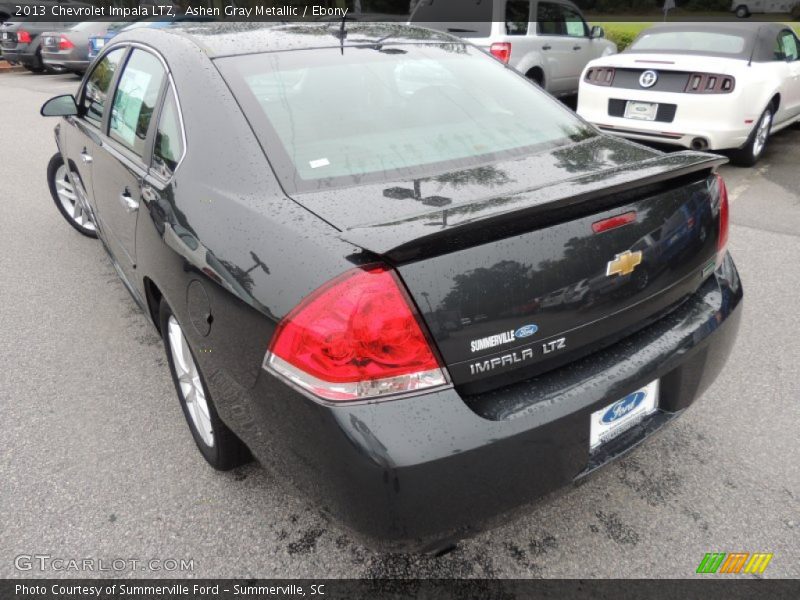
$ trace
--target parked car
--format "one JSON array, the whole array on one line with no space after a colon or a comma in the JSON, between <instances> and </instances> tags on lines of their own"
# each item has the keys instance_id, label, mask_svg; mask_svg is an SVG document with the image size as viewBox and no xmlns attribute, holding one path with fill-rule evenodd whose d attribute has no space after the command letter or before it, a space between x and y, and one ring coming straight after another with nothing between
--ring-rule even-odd
<instances>
[{"instance_id":1,"label":"parked car","mask_svg":"<svg viewBox=\"0 0 800 600\"><path fill-rule=\"evenodd\" d=\"M764 13L779 13L788 14L799 4L798 0L733 0L731 4L731 11L735 13L738 18L747 18L753 14Z\"/></svg>"},{"instance_id":2,"label":"parked car","mask_svg":"<svg viewBox=\"0 0 800 600\"><path fill-rule=\"evenodd\" d=\"M219 23L130 31L116 36L100 54L76 94L48 100L41 114L66 117L55 126L58 149L47 171L58 210L80 232L100 236L121 279L161 335L180 404L200 453L216 469L229 469L254 456L376 546L438 551L497 517L576 480L625 452L688 408L718 374L734 341L741 313L742 286L727 248L729 201L717 169L724 157L688 151L669 155L598 132L526 78L460 39L430 30L383 24L324 24ZM696 212L699 202L712 214L710 234L700 241L697 227L682 229L683 257L640 286L630 285L586 311L584 299L544 309L537 299L600 275L608 281L634 276L646 257L629 249L647 232ZM437 321L442 317L460 320L457 328Z\"/></svg>"},{"instance_id":3,"label":"parked car","mask_svg":"<svg viewBox=\"0 0 800 600\"><path fill-rule=\"evenodd\" d=\"M655 26L644 30L624 53L590 62L582 77L577 110L581 116L605 131L633 139L664 143L700 150L729 150L733 161L741 166L753 166L761 156L771 134L800 120L800 41L791 29L779 23L681 23Z\"/></svg>"},{"instance_id":4,"label":"parked car","mask_svg":"<svg viewBox=\"0 0 800 600\"><path fill-rule=\"evenodd\" d=\"M46 31L41 34L42 44L41 54L45 66L57 67L83 75L91 62L89 56L89 38L94 34L106 33L109 23L94 21L88 21L72 25L62 30Z\"/></svg>"},{"instance_id":5,"label":"parked car","mask_svg":"<svg viewBox=\"0 0 800 600\"><path fill-rule=\"evenodd\" d=\"M558 96L575 95L578 91L580 75L587 63L594 59L616 53L617 49L614 43L605 39L602 27L589 27L577 6L566 0L470 0L464 3L459 0L421 0L412 13L410 22L461 37L489 52L504 63L508 64L552 94ZM451 22L443 20L453 14L458 14L471 21Z\"/></svg>"},{"instance_id":6,"label":"parked car","mask_svg":"<svg viewBox=\"0 0 800 600\"><path fill-rule=\"evenodd\" d=\"M14 18L3 23L0 27L0 49L2 49L2 58L12 64L18 64L33 72L41 72L45 70L61 70L57 67L45 65L42 55L42 43L41 34L46 31L63 29L72 25L72 23L27 21Z\"/></svg>"}]
</instances>

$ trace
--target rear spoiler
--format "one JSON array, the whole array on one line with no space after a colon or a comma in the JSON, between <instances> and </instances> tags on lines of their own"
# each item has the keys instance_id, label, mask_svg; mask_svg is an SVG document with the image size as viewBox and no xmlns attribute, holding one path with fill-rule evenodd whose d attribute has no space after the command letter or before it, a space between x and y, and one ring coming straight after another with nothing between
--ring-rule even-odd
<instances>
[{"instance_id":1,"label":"rear spoiler","mask_svg":"<svg viewBox=\"0 0 800 600\"><path fill-rule=\"evenodd\" d=\"M345 230L339 235L344 240L395 263L405 262L447 253L495 239L499 239L600 210L627 203L638 197L653 193L666 187L675 187L696 180L701 172L709 174L728 160L724 157L707 153L683 151L649 159L505 196L490 198L454 207L428 211L397 221L377 223Z\"/></svg>"}]
</instances>

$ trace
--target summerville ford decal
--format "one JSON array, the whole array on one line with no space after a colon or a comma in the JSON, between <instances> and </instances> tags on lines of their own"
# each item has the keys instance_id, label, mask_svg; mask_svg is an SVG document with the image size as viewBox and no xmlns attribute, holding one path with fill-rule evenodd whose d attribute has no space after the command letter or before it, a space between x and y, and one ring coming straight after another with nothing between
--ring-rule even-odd
<instances>
[{"instance_id":1,"label":"summerville ford decal","mask_svg":"<svg viewBox=\"0 0 800 600\"><path fill-rule=\"evenodd\" d=\"M534 335L538 330L538 326L534 324L527 324L515 330L509 330L501 333L470 341L470 348L472 353L477 352L513 342L519 339L523 339Z\"/></svg>"}]
</instances>

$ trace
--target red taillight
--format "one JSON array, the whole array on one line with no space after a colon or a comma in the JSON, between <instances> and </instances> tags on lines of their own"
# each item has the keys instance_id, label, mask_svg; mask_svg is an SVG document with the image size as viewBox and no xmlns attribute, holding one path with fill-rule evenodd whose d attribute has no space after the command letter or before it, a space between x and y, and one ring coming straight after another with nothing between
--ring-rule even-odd
<instances>
[{"instance_id":1,"label":"red taillight","mask_svg":"<svg viewBox=\"0 0 800 600\"><path fill-rule=\"evenodd\" d=\"M508 64L511 54L511 43L503 42L499 42L497 43L493 43L490 48L490 53L502 62Z\"/></svg>"},{"instance_id":2,"label":"red taillight","mask_svg":"<svg viewBox=\"0 0 800 600\"><path fill-rule=\"evenodd\" d=\"M17 31L17 43L31 43L32 39L30 33L25 30L21 29Z\"/></svg>"},{"instance_id":3,"label":"red taillight","mask_svg":"<svg viewBox=\"0 0 800 600\"><path fill-rule=\"evenodd\" d=\"M66 37L65 36L61 36L59 42L59 49L62 50L68 50L74 48L74 44Z\"/></svg>"},{"instance_id":4,"label":"red taillight","mask_svg":"<svg viewBox=\"0 0 800 600\"><path fill-rule=\"evenodd\" d=\"M353 269L336 278L313 293L280 322L264 361L266 367L315 395L330 401L362 400L415 391L448 384L447 377L418 321L416 313L394 271L382 265Z\"/></svg>"},{"instance_id":5,"label":"red taillight","mask_svg":"<svg viewBox=\"0 0 800 600\"><path fill-rule=\"evenodd\" d=\"M592 229L594 233L600 233L614 229L631 223L636 221L637 215L636 211L629 211L629 212L592 223Z\"/></svg>"},{"instance_id":6,"label":"red taillight","mask_svg":"<svg viewBox=\"0 0 800 600\"><path fill-rule=\"evenodd\" d=\"M727 245L729 234L729 203L726 185L721 175L717 173L715 176L717 182L717 186L719 198L719 233L717 245L717 258L718 264L723 259Z\"/></svg>"}]
</instances>

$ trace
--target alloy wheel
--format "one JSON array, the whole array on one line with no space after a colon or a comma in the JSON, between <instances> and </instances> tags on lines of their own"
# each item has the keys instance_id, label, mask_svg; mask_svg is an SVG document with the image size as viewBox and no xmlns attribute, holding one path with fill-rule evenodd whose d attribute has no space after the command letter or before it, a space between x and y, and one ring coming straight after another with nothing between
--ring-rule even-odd
<instances>
[{"instance_id":1,"label":"alloy wheel","mask_svg":"<svg viewBox=\"0 0 800 600\"><path fill-rule=\"evenodd\" d=\"M66 215L77 225L82 228L92 232L96 230L95 226L78 196L78 192L75 188L70 180L66 165L61 165L56 172L55 178L56 194L63 208Z\"/></svg>"},{"instance_id":2,"label":"alloy wheel","mask_svg":"<svg viewBox=\"0 0 800 600\"><path fill-rule=\"evenodd\" d=\"M758 157L762 153L767 142L770 130L772 118L771 111L768 110L763 113L761 120L759 122L753 146L753 156Z\"/></svg>"},{"instance_id":3,"label":"alloy wheel","mask_svg":"<svg viewBox=\"0 0 800 600\"><path fill-rule=\"evenodd\" d=\"M167 334L175 371L178 381L181 395L193 425L199 436L208 447L214 447L215 439L209 409L200 375L181 328L174 316L170 314L167 326Z\"/></svg>"}]
</instances>

